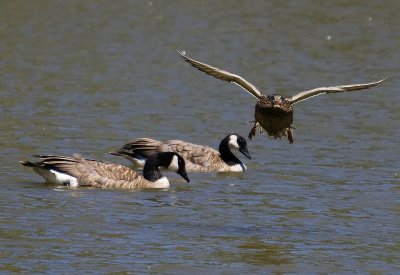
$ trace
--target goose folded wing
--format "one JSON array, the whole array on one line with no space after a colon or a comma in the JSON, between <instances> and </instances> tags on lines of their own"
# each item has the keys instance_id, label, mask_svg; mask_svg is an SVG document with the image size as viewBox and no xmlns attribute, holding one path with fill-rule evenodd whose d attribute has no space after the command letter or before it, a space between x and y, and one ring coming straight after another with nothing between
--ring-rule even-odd
<instances>
[{"instance_id":1,"label":"goose folded wing","mask_svg":"<svg viewBox=\"0 0 400 275\"><path fill-rule=\"evenodd\" d=\"M171 151L179 153L182 157L190 162L204 167L209 165L212 158L219 156L219 152L211 148L211 147L199 145L178 140L171 140L163 143L163 147L167 148Z\"/></svg>"},{"instance_id":2,"label":"goose folded wing","mask_svg":"<svg viewBox=\"0 0 400 275\"><path fill-rule=\"evenodd\" d=\"M115 164L89 160L85 160L85 162L82 162L76 165L76 168L79 172L78 182L82 185L105 188L117 188L124 189L131 188L131 183L136 180L140 176L133 170L125 166Z\"/></svg>"}]
</instances>

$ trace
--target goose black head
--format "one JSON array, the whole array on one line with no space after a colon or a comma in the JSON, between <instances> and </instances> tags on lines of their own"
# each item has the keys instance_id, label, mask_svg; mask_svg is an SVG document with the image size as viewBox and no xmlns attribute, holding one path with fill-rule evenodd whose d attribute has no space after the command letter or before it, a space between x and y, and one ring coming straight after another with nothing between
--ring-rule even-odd
<instances>
[{"instance_id":1,"label":"goose black head","mask_svg":"<svg viewBox=\"0 0 400 275\"><path fill-rule=\"evenodd\" d=\"M188 176L187 175L185 165L185 161L178 153L172 152L161 152L163 153L158 153L157 159L159 160L159 166L161 166L167 168L168 170L176 172L178 174L188 182L190 182L190 180Z\"/></svg>"},{"instance_id":2,"label":"goose black head","mask_svg":"<svg viewBox=\"0 0 400 275\"><path fill-rule=\"evenodd\" d=\"M231 134L226 137L228 144L229 148L232 149L236 149L244 155L249 159L252 159L248 150L247 143L246 139L239 135L240 134L233 133L235 134Z\"/></svg>"}]
</instances>

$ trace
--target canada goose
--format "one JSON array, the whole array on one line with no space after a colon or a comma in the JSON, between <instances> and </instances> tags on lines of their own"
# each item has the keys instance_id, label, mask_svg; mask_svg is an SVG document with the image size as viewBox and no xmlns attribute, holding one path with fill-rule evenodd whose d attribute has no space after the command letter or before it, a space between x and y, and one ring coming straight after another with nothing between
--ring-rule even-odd
<instances>
[{"instance_id":1,"label":"canada goose","mask_svg":"<svg viewBox=\"0 0 400 275\"><path fill-rule=\"evenodd\" d=\"M190 58L178 51L181 57L192 66L205 73L223 81L232 82L238 85L258 99L255 108L255 119L254 124L247 137L251 140L255 135L257 126L259 126L270 136L276 138L287 137L290 143L293 143L293 134L291 130L293 121L293 105L299 102L321 94L348 92L358 90L366 89L377 85L385 80L385 79L369 83L344 85L325 87L321 87L301 92L289 97L285 98L277 94L270 95L264 94L255 86L240 76L217 68Z\"/></svg>"},{"instance_id":2,"label":"canada goose","mask_svg":"<svg viewBox=\"0 0 400 275\"><path fill-rule=\"evenodd\" d=\"M175 152L180 154L186 161L186 170L190 172L209 172L213 171L218 172L242 172L246 170L246 166L232 153L231 149L237 149L248 158L251 159L247 146L246 140L241 136L237 134L230 134L223 139L219 146L219 152L211 147L194 144L179 140L158 141L150 138L138 138L131 141L126 144L116 152L109 152L114 155L119 155L124 157L133 162L135 166L142 166L145 159L150 155L157 152Z\"/></svg>"},{"instance_id":3,"label":"canada goose","mask_svg":"<svg viewBox=\"0 0 400 275\"><path fill-rule=\"evenodd\" d=\"M73 187L82 186L100 187L106 189L114 188L115 189L131 189L154 188L165 188L169 187L169 180L161 174L158 167L164 167L179 174L189 183L189 179L186 173L184 160L178 153L159 153L149 157L146 162L143 171L143 177L136 172L126 166L83 158L75 153L72 157L52 155L34 155L41 160L37 162L20 161L21 165L32 167L34 171L40 175L49 183L68 185Z\"/></svg>"}]
</instances>

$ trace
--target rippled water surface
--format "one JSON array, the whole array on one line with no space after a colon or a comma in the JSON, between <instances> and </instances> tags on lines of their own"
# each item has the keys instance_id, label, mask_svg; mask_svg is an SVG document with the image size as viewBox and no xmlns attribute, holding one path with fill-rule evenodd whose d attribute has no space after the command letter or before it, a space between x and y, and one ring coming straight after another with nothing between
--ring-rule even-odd
<instances>
[{"instance_id":1,"label":"rippled water surface","mask_svg":"<svg viewBox=\"0 0 400 275\"><path fill-rule=\"evenodd\" d=\"M205 274L260 273L361 273L388 274L400 271L400 218L399 103L400 25L398 1L73 1L40 1L1 1L0 6L0 172L1 177L0 208L0 273L134 273ZM190 56L242 75L262 89L287 95L320 86L374 81L386 77L391 78L377 87L356 93L319 96L295 106L295 143L258 136L249 143L252 160L244 160L249 170L242 174L190 174L191 182L187 185L175 174L168 173L172 186L166 191L129 191L61 188L44 184L40 177L17 162L36 154L71 154L77 152L87 157L129 164L124 160L107 154L132 138L145 136L160 139L180 139L216 147L224 136L233 131L247 136L253 118L254 98L236 86L202 74L181 60L175 50L184 50Z\"/></svg>"}]
</instances>

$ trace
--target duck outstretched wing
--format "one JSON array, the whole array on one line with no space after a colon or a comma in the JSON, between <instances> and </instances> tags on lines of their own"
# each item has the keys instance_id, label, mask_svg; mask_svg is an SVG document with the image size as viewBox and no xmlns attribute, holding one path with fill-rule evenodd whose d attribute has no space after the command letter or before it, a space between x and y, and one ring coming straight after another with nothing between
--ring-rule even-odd
<instances>
[{"instance_id":1,"label":"duck outstretched wing","mask_svg":"<svg viewBox=\"0 0 400 275\"><path fill-rule=\"evenodd\" d=\"M285 99L292 103L290 104L294 104L310 98L321 94L336 93L348 92L366 89L370 88L379 84L386 80L387 79L382 79L380 80L375 82L358 84L340 85L336 86L324 87L315 88L310 90L304 91Z\"/></svg>"},{"instance_id":2,"label":"duck outstretched wing","mask_svg":"<svg viewBox=\"0 0 400 275\"><path fill-rule=\"evenodd\" d=\"M194 67L203 72L216 78L224 81L231 82L239 86L248 92L255 97L259 99L262 94L261 91L251 83L240 76L218 68L212 66L205 63L200 62L188 57L184 54L178 51L179 55L187 62Z\"/></svg>"}]
</instances>

